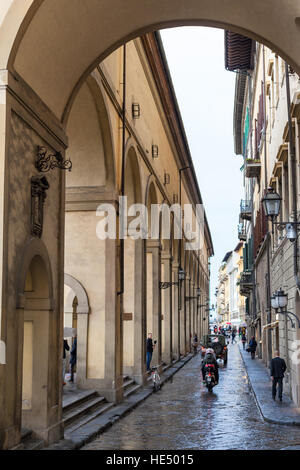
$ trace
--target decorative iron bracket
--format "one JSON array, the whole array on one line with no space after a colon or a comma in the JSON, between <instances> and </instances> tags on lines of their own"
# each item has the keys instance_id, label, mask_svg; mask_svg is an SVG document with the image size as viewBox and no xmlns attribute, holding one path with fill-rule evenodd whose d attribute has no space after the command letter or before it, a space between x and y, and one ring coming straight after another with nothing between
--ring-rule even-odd
<instances>
[{"instance_id":1,"label":"decorative iron bracket","mask_svg":"<svg viewBox=\"0 0 300 470\"><path fill-rule=\"evenodd\" d=\"M297 231L300 231L300 222L273 222L274 225L276 225L278 230L282 231L287 228L286 227L287 225L291 225L296 227Z\"/></svg>"},{"instance_id":2,"label":"decorative iron bracket","mask_svg":"<svg viewBox=\"0 0 300 470\"><path fill-rule=\"evenodd\" d=\"M35 165L36 169L40 172L47 172L55 168L58 168L62 170L66 170L71 171L72 167L72 163L71 160L64 160L62 156L61 152L58 151L53 154L49 153L45 147L38 146L36 159Z\"/></svg>"},{"instance_id":3,"label":"decorative iron bracket","mask_svg":"<svg viewBox=\"0 0 300 470\"><path fill-rule=\"evenodd\" d=\"M276 312L279 313L286 315L290 320L292 325L292 328L295 328L295 324L290 316L291 315L296 319L298 326L299 330L300 328L300 320L297 316L297 315L292 312L285 310L279 309L275 309Z\"/></svg>"},{"instance_id":4,"label":"decorative iron bracket","mask_svg":"<svg viewBox=\"0 0 300 470\"><path fill-rule=\"evenodd\" d=\"M166 289L172 286L173 285L178 285L178 282L160 282L159 284L159 288L162 289Z\"/></svg>"}]
</instances>

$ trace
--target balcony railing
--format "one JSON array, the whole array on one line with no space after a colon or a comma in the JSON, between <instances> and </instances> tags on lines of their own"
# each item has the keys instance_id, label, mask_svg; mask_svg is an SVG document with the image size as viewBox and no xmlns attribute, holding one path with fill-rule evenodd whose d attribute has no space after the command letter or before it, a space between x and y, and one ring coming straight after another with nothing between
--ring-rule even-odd
<instances>
[{"instance_id":1,"label":"balcony railing","mask_svg":"<svg viewBox=\"0 0 300 470\"><path fill-rule=\"evenodd\" d=\"M246 241L247 239L246 229L244 225L243 224L239 224L238 227L238 237L240 241Z\"/></svg>"},{"instance_id":2,"label":"balcony railing","mask_svg":"<svg viewBox=\"0 0 300 470\"><path fill-rule=\"evenodd\" d=\"M243 220L251 220L252 212L252 206L251 201L247 200L241 200L240 209L240 219Z\"/></svg>"},{"instance_id":3,"label":"balcony railing","mask_svg":"<svg viewBox=\"0 0 300 470\"><path fill-rule=\"evenodd\" d=\"M261 161L258 159L247 159L245 165L245 174L247 178L252 178L257 177L259 178L261 170Z\"/></svg>"},{"instance_id":4,"label":"balcony railing","mask_svg":"<svg viewBox=\"0 0 300 470\"><path fill-rule=\"evenodd\" d=\"M243 271L240 276L239 284L240 290L240 294L244 296L249 296L252 290L253 286L253 272L249 270L247 271Z\"/></svg>"}]
</instances>

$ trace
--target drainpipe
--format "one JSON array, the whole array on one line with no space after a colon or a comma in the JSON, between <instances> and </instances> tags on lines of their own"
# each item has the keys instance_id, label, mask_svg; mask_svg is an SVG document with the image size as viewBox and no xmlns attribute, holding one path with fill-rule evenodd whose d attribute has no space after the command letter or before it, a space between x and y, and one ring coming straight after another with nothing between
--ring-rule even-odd
<instances>
[{"instance_id":1,"label":"drainpipe","mask_svg":"<svg viewBox=\"0 0 300 470\"><path fill-rule=\"evenodd\" d=\"M253 179L251 179L250 189L251 193L250 194L252 214L251 219L251 228L252 244L254 241L254 187L255 185ZM256 280L254 264L253 263L252 280L252 302L253 318L256 317ZM249 122L252 123L252 78L250 74L246 74L248 75L248 82L249 86L248 91L248 97L250 106L249 107ZM251 159L253 156L252 137L250 140L250 147ZM251 137L252 135L252 125L251 127Z\"/></svg>"},{"instance_id":2,"label":"drainpipe","mask_svg":"<svg viewBox=\"0 0 300 470\"><path fill-rule=\"evenodd\" d=\"M263 45L263 102L264 124L264 168L265 192L268 188L267 165L267 149L266 126L267 119L266 112L266 79L265 52L265 48ZM271 306L271 294L270 257L270 234L267 230L266 250L267 248L267 271L266 275L267 293L267 323L270 324L272 319ZM268 356L269 362L271 360L272 348L272 340L271 331L269 328L267 331Z\"/></svg>"},{"instance_id":3,"label":"drainpipe","mask_svg":"<svg viewBox=\"0 0 300 470\"><path fill-rule=\"evenodd\" d=\"M289 73L289 67L286 61L285 63L286 85L287 107L288 120L289 136L289 140L290 158L292 182L292 202L293 206L292 210L293 214L293 221L297 222L298 217L297 210L297 193L296 170L296 161L295 148L293 136L293 131L291 113L290 111L291 107L290 86ZM298 275L298 258L297 260L298 252L298 236L293 244L294 248L294 252L293 256L294 260L294 276L298 292L300 295L300 281Z\"/></svg>"},{"instance_id":4,"label":"drainpipe","mask_svg":"<svg viewBox=\"0 0 300 470\"><path fill-rule=\"evenodd\" d=\"M122 116L122 158L121 181L121 197L125 196L125 158L126 136L126 124L125 120L126 116L126 44L124 44L123 49L123 93ZM120 290L117 295L124 295L124 214L122 214L121 223L121 229L122 237L120 240Z\"/></svg>"}]
</instances>

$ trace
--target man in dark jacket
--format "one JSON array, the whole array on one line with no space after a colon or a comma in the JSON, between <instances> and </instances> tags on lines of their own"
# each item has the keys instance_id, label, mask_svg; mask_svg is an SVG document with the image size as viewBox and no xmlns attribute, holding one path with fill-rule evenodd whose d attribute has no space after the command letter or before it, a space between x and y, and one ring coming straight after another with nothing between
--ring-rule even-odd
<instances>
[{"instance_id":1,"label":"man in dark jacket","mask_svg":"<svg viewBox=\"0 0 300 470\"><path fill-rule=\"evenodd\" d=\"M276 393L277 383L278 385L278 390L279 400L282 401L283 382L284 374L285 370L286 372L286 364L284 360L285 359L280 358L279 353L278 351L275 352L275 356L276 357L271 360L271 372L270 374L273 382L272 387L272 396L274 401L276 397Z\"/></svg>"},{"instance_id":2,"label":"man in dark jacket","mask_svg":"<svg viewBox=\"0 0 300 470\"><path fill-rule=\"evenodd\" d=\"M77 359L77 334L74 339L72 348L70 354L70 360L71 376L69 382L74 382L74 370L76 365Z\"/></svg>"}]
</instances>

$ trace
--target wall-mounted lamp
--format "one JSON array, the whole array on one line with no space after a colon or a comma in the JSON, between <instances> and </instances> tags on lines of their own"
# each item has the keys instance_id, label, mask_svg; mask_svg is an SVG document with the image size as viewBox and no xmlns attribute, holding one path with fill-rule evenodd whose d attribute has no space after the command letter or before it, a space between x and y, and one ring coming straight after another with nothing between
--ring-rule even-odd
<instances>
[{"instance_id":1,"label":"wall-mounted lamp","mask_svg":"<svg viewBox=\"0 0 300 470\"><path fill-rule=\"evenodd\" d=\"M185 271L181 268L179 268L178 273L178 282L169 281L165 282L160 282L159 285L160 289L166 289L172 286L173 285L180 285L178 284L185 280Z\"/></svg>"},{"instance_id":2,"label":"wall-mounted lamp","mask_svg":"<svg viewBox=\"0 0 300 470\"><path fill-rule=\"evenodd\" d=\"M152 157L154 158L158 158L159 154L159 152L158 145L152 145Z\"/></svg>"},{"instance_id":3,"label":"wall-mounted lamp","mask_svg":"<svg viewBox=\"0 0 300 470\"><path fill-rule=\"evenodd\" d=\"M286 315L290 320L292 325L292 328L295 328L295 324L293 320L290 316L291 315L296 319L298 324L298 328L300 328L300 321L298 317L294 313L287 310L288 300L288 295L281 289L280 289L276 291L275 292L271 298L271 305L274 309L277 315L278 313Z\"/></svg>"},{"instance_id":4,"label":"wall-mounted lamp","mask_svg":"<svg viewBox=\"0 0 300 470\"><path fill-rule=\"evenodd\" d=\"M269 188L265 196L262 200L263 205L266 216L271 219L272 225L272 233L274 233L274 226L276 225L279 231L286 229L286 238L290 240L290 242L295 242L297 238L297 233L300 229L300 222L277 222L275 221L278 216L280 212L281 203L282 199L279 194L274 191L273 187Z\"/></svg>"},{"instance_id":5,"label":"wall-mounted lamp","mask_svg":"<svg viewBox=\"0 0 300 470\"><path fill-rule=\"evenodd\" d=\"M139 103L132 103L132 115L133 119L137 119L140 118L141 112Z\"/></svg>"},{"instance_id":6,"label":"wall-mounted lamp","mask_svg":"<svg viewBox=\"0 0 300 470\"><path fill-rule=\"evenodd\" d=\"M170 184L170 175L169 173L165 173L164 176L164 182L165 186L166 184Z\"/></svg>"}]
</instances>

